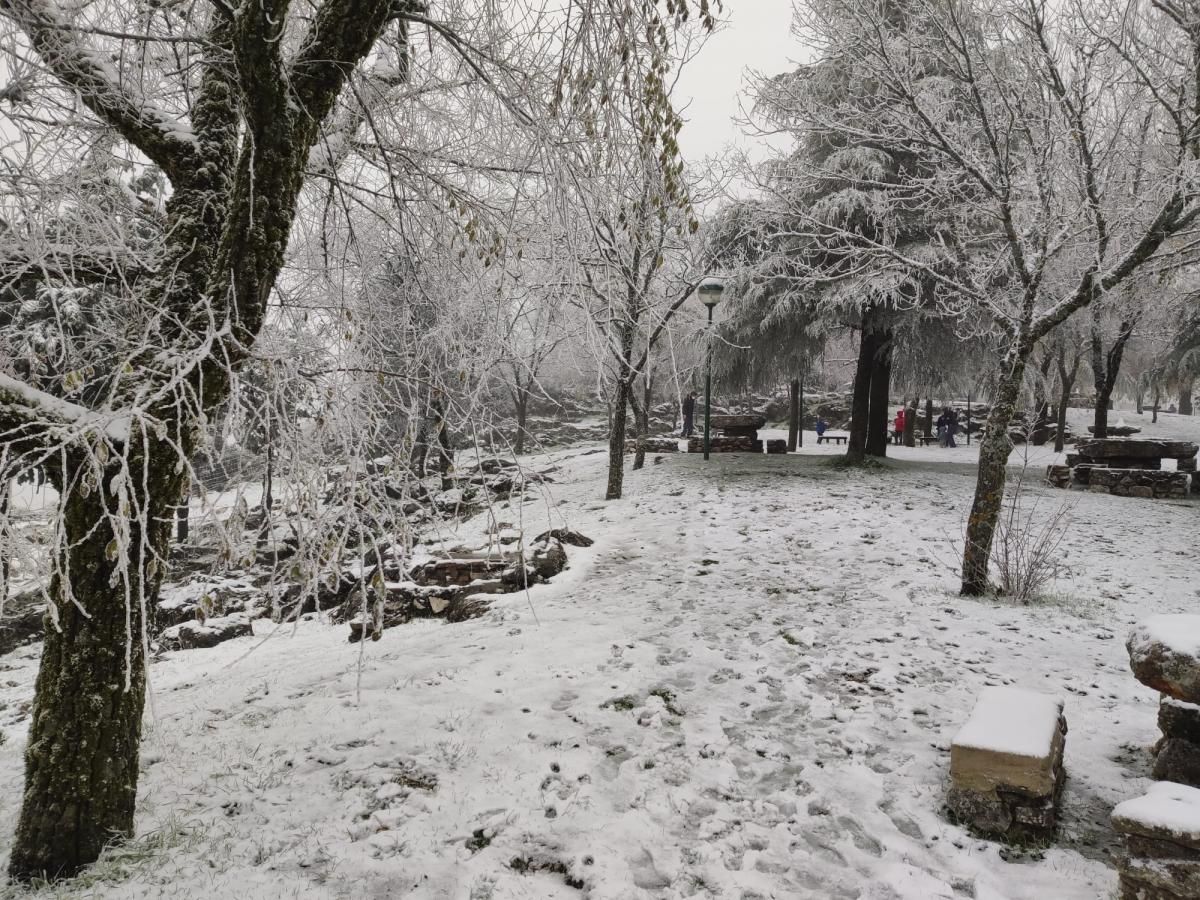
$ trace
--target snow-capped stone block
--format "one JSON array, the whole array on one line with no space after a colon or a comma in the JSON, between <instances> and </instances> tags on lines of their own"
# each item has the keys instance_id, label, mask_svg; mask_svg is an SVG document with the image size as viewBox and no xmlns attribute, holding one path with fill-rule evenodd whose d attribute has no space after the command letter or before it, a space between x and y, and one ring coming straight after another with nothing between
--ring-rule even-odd
<instances>
[{"instance_id":1,"label":"snow-capped stone block","mask_svg":"<svg viewBox=\"0 0 1200 900\"><path fill-rule=\"evenodd\" d=\"M1113 810L1112 821L1117 833L1164 840L1185 847L1200 849L1200 789L1168 782L1152 784L1145 795L1121 803Z\"/></svg>"},{"instance_id":2,"label":"snow-capped stone block","mask_svg":"<svg viewBox=\"0 0 1200 900\"><path fill-rule=\"evenodd\" d=\"M170 627L163 631L159 639L164 649L177 650L208 648L238 637L253 636L253 627L249 616L241 613L228 616L209 619L205 622L193 621Z\"/></svg>"},{"instance_id":3,"label":"snow-capped stone block","mask_svg":"<svg viewBox=\"0 0 1200 900\"><path fill-rule=\"evenodd\" d=\"M1122 837L1126 852L1118 861L1120 900L1195 900L1200 897L1200 789L1162 781L1152 786L1145 795L1119 804L1113 811L1112 820L1115 829Z\"/></svg>"},{"instance_id":4,"label":"snow-capped stone block","mask_svg":"<svg viewBox=\"0 0 1200 900\"><path fill-rule=\"evenodd\" d=\"M1140 682L1173 698L1194 704L1200 704L1200 615L1186 614L1171 614L1151 616L1133 629L1126 644L1133 673Z\"/></svg>"},{"instance_id":5,"label":"snow-capped stone block","mask_svg":"<svg viewBox=\"0 0 1200 900\"><path fill-rule=\"evenodd\" d=\"M1057 805L1064 777L1063 756L1067 728L1061 699L1023 689L1007 687L990 687L983 689L968 720L954 738L951 749L951 787L946 801L953 818L983 833L997 836L1016 837L1043 834L1053 830L1056 823Z\"/></svg>"}]
</instances>

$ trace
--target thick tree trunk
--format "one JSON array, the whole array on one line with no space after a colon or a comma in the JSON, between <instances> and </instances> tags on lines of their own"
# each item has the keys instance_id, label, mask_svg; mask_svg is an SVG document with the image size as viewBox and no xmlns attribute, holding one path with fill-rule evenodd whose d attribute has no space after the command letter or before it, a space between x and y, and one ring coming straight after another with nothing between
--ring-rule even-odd
<instances>
[{"instance_id":1,"label":"thick tree trunk","mask_svg":"<svg viewBox=\"0 0 1200 900\"><path fill-rule=\"evenodd\" d=\"M137 519L127 519L130 560L125 565L116 553L118 538L110 524L120 516L117 499L104 490L67 491L62 512L65 545L51 580L51 596L56 600L57 628L47 614L43 654L37 680L25 761L25 792L9 867L10 876L19 879L69 876L95 860L107 844L133 835L145 679L142 608L154 609L162 568L146 566L153 554L165 559L174 508L181 498L181 476L174 472L173 453L160 446L164 460L147 471L146 494L136 498L151 524L142 549L143 533ZM142 484L135 475L128 488L142 495ZM63 481L71 484L81 471L64 472Z\"/></svg>"},{"instance_id":2,"label":"thick tree trunk","mask_svg":"<svg viewBox=\"0 0 1200 900\"><path fill-rule=\"evenodd\" d=\"M1136 414L1140 416L1144 414L1144 392L1140 387L1136 390L1135 397L1135 404Z\"/></svg>"},{"instance_id":3,"label":"thick tree trunk","mask_svg":"<svg viewBox=\"0 0 1200 900\"><path fill-rule=\"evenodd\" d=\"M798 379L793 379L790 384L789 391L789 418L788 453L797 451L798 436L801 427L799 417L799 398L800 384Z\"/></svg>"},{"instance_id":4,"label":"thick tree trunk","mask_svg":"<svg viewBox=\"0 0 1200 900\"><path fill-rule=\"evenodd\" d=\"M1193 415L1193 409L1192 394L1194 386L1194 381L1190 380L1183 384L1180 389L1178 406L1179 414L1189 416Z\"/></svg>"},{"instance_id":5,"label":"thick tree trunk","mask_svg":"<svg viewBox=\"0 0 1200 900\"><path fill-rule=\"evenodd\" d=\"M1108 415L1109 409L1108 405L1109 397L1097 394L1093 418L1093 436L1096 438L1106 438L1108 435Z\"/></svg>"},{"instance_id":6,"label":"thick tree trunk","mask_svg":"<svg viewBox=\"0 0 1200 900\"><path fill-rule=\"evenodd\" d=\"M853 387L850 431L847 443L846 458L853 462L862 462L865 458L867 444L872 372L878 347L878 335L865 321L860 337L860 345Z\"/></svg>"},{"instance_id":7,"label":"thick tree trunk","mask_svg":"<svg viewBox=\"0 0 1200 900\"><path fill-rule=\"evenodd\" d=\"M1152 424L1156 424L1160 405L1160 389L1156 387L1155 389L1152 410Z\"/></svg>"},{"instance_id":8,"label":"thick tree trunk","mask_svg":"<svg viewBox=\"0 0 1200 900\"><path fill-rule=\"evenodd\" d=\"M929 438L933 436L934 417L933 412L933 401L931 397L927 397L926 401L923 427L924 437Z\"/></svg>"},{"instance_id":9,"label":"thick tree trunk","mask_svg":"<svg viewBox=\"0 0 1200 900\"><path fill-rule=\"evenodd\" d=\"M1012 448L1009 427L1016 413L1024 371L1029 351L1022 352L1019 345L1011 349L1003 365L994 403L988 418L980 445L976 488L967 526L963 560L961 594L978 597L989 589L988 571L995 529L1003 501L1008 458Z\"/></svg>"},{"instance_id":10,"label":"thick tree trunk","mask_svg":"<svg viewBox=\"0 0 1200 900\"><path fill-rule=\"evenodd\" d=\"M914 399L912 403L906 406L905 423L903 438L905 447L915 447L916 443L916 422L918 414L919 399Z\"/></svg>"},{"instance_id":11,"label":"thick tree trunk","mask_svg":"<svg viewBox=\"0 0 1200 900\"><path fill-rule=\"evenodd\" d=\"M620 499L622 494L624 469L624 451L627 420L627 411L629 404L630 384L622 378L617 384L612 410L610 429L609 461L605 500Z\"/></svg>"},{"instance_id":12,"label":"thick tree trunk","mask_svg":"<svg viewBox=\"0 0 1200 900\"><path fill-rule=\"evenodd\" d=\"M879 330L877 340L878 344L874 362L871 372L871 383L869 395L868 431L865 451L867 455L878 457L886 457L889 442L890 410L889 400L892 363L892 329Z\"/></svg>"}]
</instances>

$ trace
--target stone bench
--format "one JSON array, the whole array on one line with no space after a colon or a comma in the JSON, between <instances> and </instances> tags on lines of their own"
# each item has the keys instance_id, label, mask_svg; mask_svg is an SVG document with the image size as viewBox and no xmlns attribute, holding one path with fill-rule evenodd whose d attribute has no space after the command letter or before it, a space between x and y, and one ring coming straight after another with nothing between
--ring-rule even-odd
<instances>
[{"instance_id":1,"label":"stone bench","mask_svg":"<svg viewBox=\"0 0 1200 900\"><path fill-rule=\"evenodd\" d=\"M951 784L946 803L953 819L987 836L1016 839L1047 837L1056 826L1058 802L1064 779L1063 757L1066 729L1062 699L1018 688L989 686L982 691L968 720L955 737L951 747Z\"/></svg>"},{"instance_id":2,"label":"stone bench","mask_svg":"<svg viewBox=\"0 0 1200 900\"><path fill-rule=\"evenodd\" d=\"M1162 782L1152 785L1144 796L1123 802L1114 809L1112 819L1114 829L1122 836L1125 852L1118 861L1120 900L1182 900L1200 897L1200 790L1184 785Z\"/></svg>"},{"instance_id":3,"label":"stone bench","mask_svg":"<svg viewBox=\"0 0 1200 900\"><path fill-rule=\"evenodd\" d=\"M817 444L828 443L842 444L846 443L848 439L848 435L838 435L826 433L817 437Z\"/></svg>"},{"instance_id":4,"label":"stone bench","mask_svg":"<svg viewBox=\"0 0 1200 900\"><path fill-rule=\"evenodd\" d=\"M1138 681L1161 693L1158 723L1162 736L1155 749L1154 778L1200 786L1200 615L1170 614L1150 617L1133 629L1127 641L1131 669Z\"/></svg>"}]
</instances>

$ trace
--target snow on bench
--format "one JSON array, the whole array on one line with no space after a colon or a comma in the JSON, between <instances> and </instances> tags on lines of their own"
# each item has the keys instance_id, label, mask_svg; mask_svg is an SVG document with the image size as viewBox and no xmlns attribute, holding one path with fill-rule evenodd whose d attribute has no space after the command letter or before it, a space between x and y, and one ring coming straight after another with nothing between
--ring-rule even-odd
<instances>
[{"instance_id":1,"label":"snow on bench","mask_svg":"<svg viewBox=\"0 0 1200 900\"><path fill-rule=\"evenodd\" d=\"M1141 900L1145 898L1187 898L1200 896L1200 789L1170 782L1153 784L1144 796L1122 802L1112 812L1112 823L1124 841L1126 852L1118 861L1121 900Z\"/></svg>"},{"instance_id":2,"label":"snow on bench","mask_svg":"<svg viewBox=\"0 0 1200 900\"><path fill-rule=\"evenodd\" d=\"M946 801L953 817L986 834L1017 837L1053 831L1056 820L1056 807L1063 780L1062 760L1066 729L1062 699L1018 688L989 686L981 692L969 719L954 738L951 749L951 788Z\"/></svg>"}]
</instances>

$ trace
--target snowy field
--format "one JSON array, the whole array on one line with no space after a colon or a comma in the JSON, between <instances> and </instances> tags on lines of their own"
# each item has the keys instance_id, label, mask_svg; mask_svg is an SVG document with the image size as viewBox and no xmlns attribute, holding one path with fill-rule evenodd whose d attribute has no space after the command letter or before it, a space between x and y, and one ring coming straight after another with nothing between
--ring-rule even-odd
<instances>
[{"instance_id":1,"label":"snowy field","mask_svg":"<svg viewBox=\"0 0 1200 900\"><path fill-rule=\"evenodd\" d=\"M311 620L278 632L260 620L258 638L168 656L152 665L137 839L74 883L33 893L38 896L204 898L418 898L424 900L783 898L1094 900L1115 894L1109 810L1146 788L1158 697L1130 675L1123 641L1130 625L1150 613L1195 611L1200 593L1196 555L1199 504L1049 491L1042 509L1070 500L1072 527L1060 551L1066 568L1051 599L1032 607L960 599L955 569L964 517L972 495L974 449L895 448L885 469L845 472L822 457L841 453L806 436L804 453L782 457L671 455L626 478L626 500L602 503L605 454L574 451L554 455L562 468L540 502L523 505L527 533L563 523L597 540L589 550L570 548L569 571L523 595L501 596L488 617L458 625L424 622L388 630L379 643L348 644L345 627ZM1054 847L1013 854L947 823L941 812L952 738L984 685L1011 684L1064 697L1068 724L1064 820ZM6 855L22 789L21 755L39 648L0 659L0 852ZM1150 436L1200 438L1200 420L1163 415L1157 428L1126 412ZM1038 447L1030 461L1039 471L1054 455Z\"/></svg>"}]
</instances>

